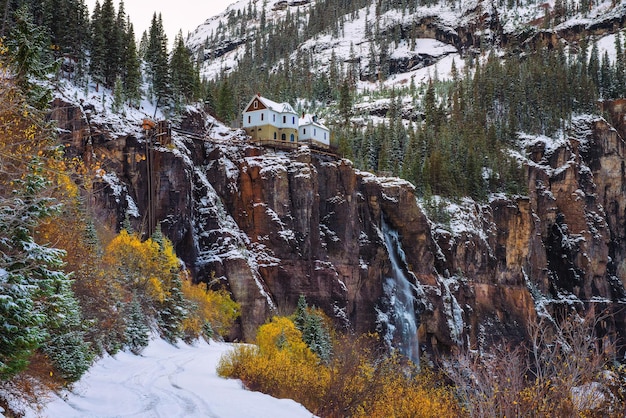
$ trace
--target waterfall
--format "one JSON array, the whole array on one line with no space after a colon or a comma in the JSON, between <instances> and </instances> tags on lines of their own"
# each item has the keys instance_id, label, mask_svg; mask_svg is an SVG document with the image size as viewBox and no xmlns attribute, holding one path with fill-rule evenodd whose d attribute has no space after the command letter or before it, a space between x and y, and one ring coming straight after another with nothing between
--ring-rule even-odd
<instances>
[{"instance_id":1,"label":"waterfall","mask_svg":"<svg viewBox=\"0 0 626 418\"><path fill-rule=\"evenodd\" d=\"M399 351L419 366L419 344L417 332L418 326L418 319L415 308L416 294L415 285L410 281L415 277L408 270L404 252L397 231L391 229L382 218L382 233L391 264L391 277L385 277L383 286L384 292L388 300L387 330L389 342L394 341Z\"/></svg>"}]
</instances>

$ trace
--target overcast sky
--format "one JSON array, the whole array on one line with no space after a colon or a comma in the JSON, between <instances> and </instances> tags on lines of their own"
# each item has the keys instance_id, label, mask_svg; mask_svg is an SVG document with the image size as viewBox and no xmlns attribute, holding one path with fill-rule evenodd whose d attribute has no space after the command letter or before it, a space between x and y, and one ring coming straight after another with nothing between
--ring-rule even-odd
<instances>
[{"instance_id":1,"label":"overcast sky","mask_svg":"<svg viewBox=\"0 0 626 418\"><path fill-rule=\"evenodd\" d=\"M231 4L237 0L124 0L124 4L127 15L131 18L136 36L140 38L143 31L148 30L154 12L161 13L164 27L171 47L175 35L182 29L184 37L209 18L224 11ZM97 0L85 0L91 14ZM119 0L113 0L116 10L118 10ZM101 5L103 0L99 0Z\"/></svg>"}]
</instances>

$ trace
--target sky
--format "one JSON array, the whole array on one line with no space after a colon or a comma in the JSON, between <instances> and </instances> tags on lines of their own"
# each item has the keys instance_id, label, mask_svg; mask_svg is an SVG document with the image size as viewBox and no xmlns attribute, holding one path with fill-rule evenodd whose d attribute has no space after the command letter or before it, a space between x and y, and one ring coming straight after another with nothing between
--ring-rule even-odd
<instances>
[{"instance_id":1,"label":"sky","mask_svg":"<svg viewBox=\"0 0 626 418\"><path fill-rule=\"evenodd\" d=\"M184 38L192 31L209 18L225 11L228 6L237 0L124 0L126 14L131 18L136 36L140 38L143 31L148 31L154 12L161 13L165 30L171 48L174 38L180 29L182 29ZM85 0L91 14L97 0ZM119 0L112 0L117 11L119 4ZM103 0L99 0L101 5Z\"/></svg>"}]
</instances>

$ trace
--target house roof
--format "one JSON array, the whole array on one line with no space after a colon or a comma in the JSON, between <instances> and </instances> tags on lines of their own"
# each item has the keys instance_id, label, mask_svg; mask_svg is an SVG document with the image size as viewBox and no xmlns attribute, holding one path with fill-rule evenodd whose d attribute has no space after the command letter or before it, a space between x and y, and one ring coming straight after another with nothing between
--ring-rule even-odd
<instances>
[{"instance_id":1,"label":"house roof","mask_svg":"<svg viewBox=\"0 0 626 418\"><path fill-rule=\"evenodd\" d=\"M286 113L297 114L297 113L290 104L285 102L283 103L278 103L273 101L258 94L257 93L246 107L247 110L254 100L258 98L261 103L271 110L278 113Z\"/></svg>"},{"instance_id":2,"label":"house roof","mask_svg":"<svg viewBox=\"0 0 626 418\"><path fill-rule=\"evenodd\" d=\"M319 122L315 116L311 114L305 114L304 116L299 118L299 125L300 127L308 125L312 125L329 131L329 130L326 126Z\"/></svg>"},{"instance_id":3,"label":"house roof","mask_svg":"<svg viewBox=\"0 0 626 418\"><path fill-rule=\"evenodd\" d=\"M270 109L279 113L292 113L297 114L293 108L290 104L286 102L282 103L278 103L264 97L260 96L259 95L259 99Z\"/></svg>"}]
</instances>

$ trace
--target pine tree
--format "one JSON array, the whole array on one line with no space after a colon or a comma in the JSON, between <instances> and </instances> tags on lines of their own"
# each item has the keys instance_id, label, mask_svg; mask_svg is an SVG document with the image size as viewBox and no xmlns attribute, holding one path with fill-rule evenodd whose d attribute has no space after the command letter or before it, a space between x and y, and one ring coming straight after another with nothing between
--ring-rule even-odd
<instances>
[{"instance_id":1,"label":"pine tree","mask_svg":"<svg viewBox=\"0 0 626 418\"><path fill-rule=\"evenodd\" d=\"M622 41L621 33L618 31L615 35L615 40L616 60L614 68L615 90L615 97L621 97L625 94L626 86L626 59Z\"/></svg>"},{"instance_id":2,"label":"pine tree","mask_svg":"<svg viewBox=\"0 0 626 418\"><path fill-rule=\"evenodd\" d=\"M607 50L602 56L602 60L600 68L600 85L599 83L600 91L600 96L603 98L609 98L614 97L615 86L613 80L613 73L609 59Z\"/></svg>"},{"instance_id":3,"label":"pine tree","mask_svg":"<svg viewBox=\"0 0 626 418\"><path fill-rule=\"evenodd\" d=\"M58 62L50 62L49 57L46 57L47 47L47 38L43 30L35 25L26 6L19 8L15 15L15 25L7 42L9 48L11 65L15 72L15 76L18 83L26 93L30 103L39 108L45 108L51 99L51 92L46 88L32 81L32 79L44 79L46 75L55 71L58 67Z\"/></svg>"},{"instance_id":4,"label":"pine tree","mask_svg":"<svg viewBox=\"0 0 626 418\"><path fill-rule=\"evenodd\" d=\"M148 45L145 60L146 60L148 73L152 83L153 90L157 103L168 100L170 95L170 78L168 61L167 38L164 32L161 15L154 13L149 31Z\"/></svg>"},{"instance_id":5,"label":"pine tree","mask_svg":"<svg viewBox=\"0 0 626 418\"><path fill-rule=\"evenodd\" d=\"M130 105L138 107L141 96L141 83L142 81L141 66L138 56L133 25L128 20L127 24L128 30L126 34L125 41L126 46L125 51L125 59L124 70L125 72L123 77L124 91L126 99Z\"/></svg>"},{"instance_id":6,"label":"pine tree","mask_svg":"<svg viewBox=\"0 0 626 418\"><path fill-rule=\"evenodd\" d=\"M233 119L235 114L235 104L233 98L233 93L229 84L227 81L226 81L221 84L220 90L219 88L216 104L216 116L223 121L227 122Z\"/></svg>"},{"instance_id":7,"label":"pine tree","mask_svg":"<svg viewBox=\"0 0 626 418\"><path fill-rule=\"evenodd\" d=\"M80 306L71 288L71 280L63 273L59 272L51 277L46 285L46 289L48 294L45 298L45 303L42 310L47 318L46 325L49 336L42 346L42 350L50 359L54 367L64 379L71 381L78 380L90 366L93 359L93 354L89 344L85 342L85 331Z\"/></svg>"},{"instance_id":8,"label":"pine tree","mask_svg":"<svg viewBox=\"0 0 626 418\"><path fill-rule=\"evenodd\" d=\"M74 71L69 76L80 80L84 75L86 57L84 52L88 49L89 31L89 21L87 8L82 0L43 0L41 8L42 10L42 26L46 28L50 38L49 44L57 59L63 54L74 60Z\"/></svg>"},{"instance_id":9,"label":"pine tree","mask_svg":"<svg viewBox=\"0 0 626 418\"><path fill-rule=\"evenodd\" d=\"M99 0L96 0L91 19L92 23L91 27L90 46L90 62L89 73L96 83L96 92L98 89L98 85L104 82L104 64L106 53L105 47L106 45L104 34L103 22L101 18L102 13Z\"/></svg>"},{"instance_id":10,"label":"pine tree","mask_svg":"<svg viewBox=\"0 0 626 418\"><path fill-rule=\"evenodd\" d=\"M199 75L193 62L193 56L191 52L185 45L183 39L182 31L179 31L175 39L175 44L170 63L171 85L173 97L176 102L180 103L191 102L197 97L199 86Z\"/></svg>"},{"instance_id":11,"label":"pine tree","mask_svg":"<svg viewBox=\"0 0 626 418\"><path fill-rule=\"evenodd\" d=\"M140 354L149 343L149 337L150 329L147 323L147 319L142 310L141 305L138 299L135 295L127 308L128 309L125 332L125 345L134 354Z\"/></svg>"},{"instance_id":12,"label":"pine tree","mask_svg":"<svg viewBox=\"0 0 626 418\"><path fill-rule=\"evenodd\" d=\"M118 75L120 58L121 52L119 42L119 30L117 26L115 10L113 4L113 0L103 0L100 17L101 21L102 34L104 43L105 50L102 69L103 83L106 87L112 88Z\"/></svg>"},{"instance_id":13,"label":"pine tree","mask_svg":"<svg viewBox=\"0 0 626 418\"><path fill-rule=\"evenodd\" d=\"M324 324L324 319L320 312L315 309L310 309L307 304L305 297L301 295L298 301L297 308L293 316L293 321L296 327L302 334L302 339L312 351L324 362L328 362L332 353L332 345L329 332Z\"/></svg>"},{"instance_id":14,"label":"pine tree","mask_svg":"<svg viewBox=\"0 0 626 418\"><path fill-rule=\"evenodd\" d=\"M121 77L118 77L115 82L113 90L113 101L111 105L111 111L114 113L119 113L123 111L124 105L124 92L123 85Z\"/></svg>"},{"instance_id":15,"label":"pine tree","mask_svg":"<svg viewBox=\"0 0 626 418\"><path fill-rule=\"evenodd\" d=\"M343 120L344 124L348 124L352 111L352 95L350 89L350 85L348 80L345 78L341 84L339 95L339 112Z\"/></svg>"},{"instance_id":16,"label":"pine tree","mask_svg":"<svg viewBox=\"0 0 626 418\"><path fill-rule=\"evenodd\" d=\"M0 379L5 379L26 367L32 353L48 338L45 300L54 294L54 288L49 287L56 280L65 280L66 276L59 270L64 252L60 250L44 246L35 242L32 232L35 226L44 218L51 214L52 200L39 195L49 184L40 173L41 163L35 159L24 179L15 180L16 188L11 198L0 197L0 278L0 315L3 319L0 323Z\"/></svg>"},{"instance_id":17,"label":"pine tree","mask_svg":"<svg viewBox=\"0 0 626 418\"><path fill-rule=\"evenodd\" d=\"M600 86L600 63L599 52L597 42L593 42L592 49L589 57L589 61L587 69L588 74L590 78L595 84L596 86Z\"/></svg>"}]
</instances>

